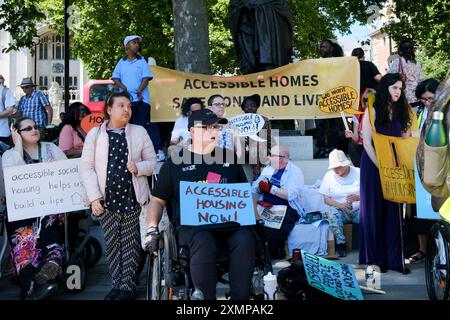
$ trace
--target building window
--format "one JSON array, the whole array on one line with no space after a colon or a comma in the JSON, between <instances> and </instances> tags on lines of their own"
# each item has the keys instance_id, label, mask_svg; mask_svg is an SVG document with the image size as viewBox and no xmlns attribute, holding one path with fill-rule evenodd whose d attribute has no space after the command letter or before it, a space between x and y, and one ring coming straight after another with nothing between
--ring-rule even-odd
<instances>
[{"instance_id":1,"label":"building window","mask_svg":"<svg viewBox=\"0 0 450 320\"><path fill-rule=\"evenodd\" d=\"M42 43L42 41L39 45L39 60L47 60L48 58L48 44L46 43Z\"/></svg>"},{"instance_id":2,"label":"building window","mask_svg":"<svg viewBox=\"0 0 450 320\"><path fill-rule=\"evenodd\" d=\"M64 86L64 77L56 76L57 77L53 77L53 81L56 81L60 86Z\"/></svg>"},{"instance_id":3,"label":"building window","mask_svg":"<svg viewBox=\"0 0 450 320\"><path fill-rule=\"evenodd\" d=\"M52 47L53 59L56 60L63 60L64 58L64 44L63 40L61 36L53 36L53 42Z\"/></svg>"}]
</instances>

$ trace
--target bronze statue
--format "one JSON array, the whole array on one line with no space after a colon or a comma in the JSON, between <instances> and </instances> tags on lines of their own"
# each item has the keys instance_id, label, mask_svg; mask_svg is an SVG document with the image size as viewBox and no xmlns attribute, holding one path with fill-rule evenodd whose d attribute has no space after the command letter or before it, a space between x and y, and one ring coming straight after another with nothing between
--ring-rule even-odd
<instances>
[{"instance_id":1,"label":"bronze statue","mask_svg":"<svg viewBox=\"0 0 450 320\"><path fill-rule=\"evenodd\" d=\"M230 28L237 53L240 59L240 69L243 74L248 74L273 69L287 64L291 61L292 51L292 15L287 0L231 0L229 10L229 16Z\"/></svg>"}]
</instances>

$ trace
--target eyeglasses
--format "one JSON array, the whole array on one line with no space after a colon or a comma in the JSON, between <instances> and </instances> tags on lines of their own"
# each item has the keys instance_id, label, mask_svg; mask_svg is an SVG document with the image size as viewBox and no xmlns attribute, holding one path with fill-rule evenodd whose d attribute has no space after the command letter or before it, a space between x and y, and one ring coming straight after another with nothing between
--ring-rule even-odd
<instances>
[{"instance_id":1,"label":"eyeglasses","mask_svg":"<svg viewBox=\"0 0 450 320\"><path fill-rule=\"evenodd\" d=\"M272 157L285 158L289 158L287 156L274 154L270 154L269 156Z\"/></svg>"},{"instance_id":2,"label":"eyeglasses","mask_svg":"<svg viewBox=\"0 0 450 320\"><path fill-rule=\"evenodd\" d=\"M27 131L28 132L34 130L32 129L37 130L38 130L38 126L36 125L32 126L29 126L18 130L19 133L23 131Z\"/></svg>"},{"instance_id":3,"label":"eyeglasses","mask_svg":"<svg viewBox=\"0 0 450 320\"><path fill-rule=\"evenodd\" d=\"M433 102L434 98L435 97L430 97L426 98L421 98L420 100L425 103L426 102L431 102L429 103Z\"/></svg>"},{"instance_id":4,"label":"eyeglasses","mask_svg":"<svg viewBox=\"0 0 450 320\"><path fill-rule=\"evenodd\" d=\"M198 128L207 129L208 131L215 130L222 130L223 126L219 124L215 124L213 125L200 125L194 126L194 128Z\"/></svg>"},{"instance_id":5,"label":"eyeglasses","mask_svg":"<svg viewBox=\"0 0 450 320\"><path fill-rule=\"evenodd\" d=\"M225 107L225 103L213 103L212 106L216 107L220 107L224 108Z\"/></svg>"}]
</instances>

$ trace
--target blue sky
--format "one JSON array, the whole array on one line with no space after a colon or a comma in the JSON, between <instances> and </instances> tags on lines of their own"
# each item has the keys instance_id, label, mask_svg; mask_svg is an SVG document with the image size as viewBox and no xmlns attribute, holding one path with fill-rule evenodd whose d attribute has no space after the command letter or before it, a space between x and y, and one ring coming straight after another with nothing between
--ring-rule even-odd
<instances>
[{"instance_id":1,"label":"blue sky","mask_svg":"<svg viewBox=\"0 0 450 320\"><path fill-rule=\"evenodd\" d=\"M346 55L350 55L350 52L356 47L360 47L359 41L365 40L369 38L369 34L376 30L370 25L365 25L363 26L358 24L354 24L351 28L351 34L343 36L339 34L337 35L337 39L339 43L343 48Z\"/></svg>"}]
</instances>

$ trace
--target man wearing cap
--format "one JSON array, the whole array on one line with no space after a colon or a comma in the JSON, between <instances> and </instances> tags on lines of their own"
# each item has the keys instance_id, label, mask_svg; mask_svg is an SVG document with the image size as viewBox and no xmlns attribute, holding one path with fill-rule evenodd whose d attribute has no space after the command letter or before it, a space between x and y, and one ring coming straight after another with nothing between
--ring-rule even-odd
<instances>
[{"instance_id":1,"label":"man wearing cap","mask_svg":"<svg viewBox=\"0 0 450 320\"><path fill-rule=\"evenodd\" d=\"M120 88L131 96L132 115L130 123L143 126L147 131L152 141L155 152L162 161L164 155L161 146L161 141L158 127L154 124L150 122L150 95L148 85L149 81L153 79L153 75L148 64L140 54L141 49L140 46L142 38L136 35L125 36L124 43L126 57L121 58L114 69L112 76L115 86Z\"/></svg>"},{"instance_id":2,"label":"man wearing cap","mask_svg":"<svg viewBox=\"0 0 450 320\"><path fill-rule=\"evenodd\" d=\"M325 175L320 187L319 192L324 196L324 201L327 206L326 214L335 237L336 245L336 252L339 257L346 257L346 240L343 229L343 225L350 222L359 223L359 207L360 169L350 165L351 163L346 157L343 151L335 149L329 155L329 170Z\"/></svg>"},{"instance_id":3,"label":"man wearing cap","mask_svg":"<svg viewBox=\"0 0 450 320\"><path fill-rule=\"evenodd\" d=\"M5 79L1 74L0 76L0 98L1 96L0 105L0 141L9 144L10 136L11 135L9 126L8 117L15 113L16 110L15 105L15 101L11 90L4 85Z\"/></svg>"},{"instance_id":4,"label":"man wearing cap","mask_svg":"<svg viewBox=\"0 0 450 320\"><path fill-rule=\"evenodd\" d=\"M23 78L23 79L20 85L26 95L22 96L18 104L18 108L21 113L22 117L28 117L32 119L37 124L40 129L44 129L47 125L52 123L53 115L53 110L51 106L47 97L41 92L35 90L36 85L32 81L31 77Z\"/></svg>"},{"instance_id":5,"label":"man wearing cap","mask_svg":"<svg viewBox=\"0 0 450 320\"><path fill-rule=\"evenodd\" d=\"M250 297L251 280L253 274L255 251L255 242L251 230L247 227L233 226L221 224L216 224L192 227L180 225L180 181L184 181L208 183L243 183L247 181L241 165L237 164L236 156L232 151L216 147L216 141L222 124L226 124L227 120L219 117L209 109L203 109L192 112L187 123L192 137L192 145L174 151L172 157L165 161L160 170L159 177L153 190L148 210L147 219L146 247L148 251L156 254L160 238L158 227L162 214L163 207L167 205L170 219L175 228L179 248L187 247L189 251L190 271L194 287L202 292L206 300L216 300L216 287L217 281L216 258L219 242L228 245L230 254L229 275L231 294L231 299L246 300Z\"/></svg>"}]
</instances>

